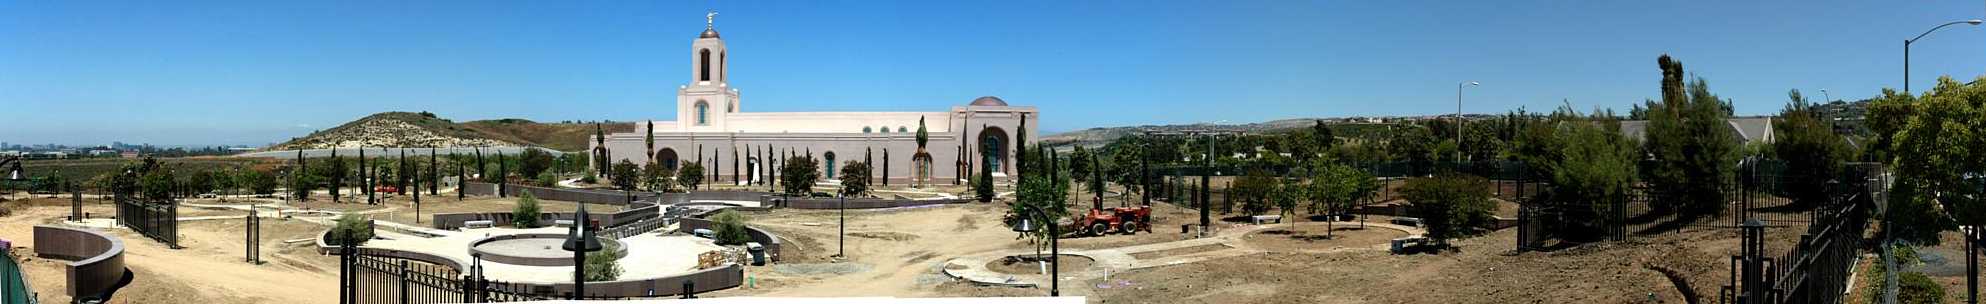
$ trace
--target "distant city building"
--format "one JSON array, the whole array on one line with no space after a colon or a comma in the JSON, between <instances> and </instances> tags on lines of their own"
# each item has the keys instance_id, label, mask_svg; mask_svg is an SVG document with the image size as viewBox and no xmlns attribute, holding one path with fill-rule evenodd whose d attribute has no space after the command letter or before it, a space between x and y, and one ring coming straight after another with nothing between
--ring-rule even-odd
<instances>
[{"instance_id":1,"label":"distant city building","mask_svg":"<svg viewBox=\"0 0 1986 304\"><path fill-rule=\"evenodd\" d=\"M728 86L728 51L713 25L707 23L707 29L691 42L691 82L678 88L674 121L639 121L634 132L607 134L602 147L596 137L589 136L590 151L605 152L610 163L625 160L642 165L658 163L673 170L685 163L703 162L706 172L717 171L721 183L752 182L772 171L763 158L781 159L789 153L821 160L822 179L835 179L841 166L848 161L873 160L874 177L902 181L925 177L928 183L959 177L962 164L968 175L978 172L978 166L991 166L997 178L1017 174L1011 160L1025 119L1025 141L1037 141L1039 113L1034 106L1012 106L998 97L984 96L945 111L919 112L814 112L756 113L744 111L739 90ZM922 119L930 142L919 148L914 135ZM654 150L647 150L645 139L653 134Z\"/></svg>"}]
</instances>

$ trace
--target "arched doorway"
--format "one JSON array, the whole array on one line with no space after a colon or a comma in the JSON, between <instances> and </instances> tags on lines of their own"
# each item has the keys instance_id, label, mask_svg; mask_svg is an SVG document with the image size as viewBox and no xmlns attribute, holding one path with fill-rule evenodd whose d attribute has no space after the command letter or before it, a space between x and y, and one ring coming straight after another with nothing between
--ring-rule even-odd
<instances>
[{"instance_id":1,"label":"arched doorway","mask_svg":"<svg viewBox=\"0 0 1986 304\"><path fill-rule=\"evenodd\" d=\"M930 154L926 152L920 151L912 159L913 168L912 187L920 187L929 181L931 177L932 168L932 158Z\"/></svg>"},{"instance_id":2,"label":"arched doorway","mask_svg":"<svg viewBox=\"0 0 1986 304\"><path fill-rule=\"evenodd\" d=\"M828 180L837 179L835 174L837 167L835 152L829 151L824 153L825 169L826 172L822 175L824 180Z\"/></svg>"},{"instance_id":3,"label":"arched doorway","mask_svg":"<svg viewBox=\"0 0 1986 304\"><path fill-rule=\"evenodd\" d=\"M992 167L995 173L1010 173L1007 166L1009 137L1006 131L998 127L987 127L979 133L979 146L981 151L978 151L982 160L981 164Z\"/></svg>"},{"instance_id":4,"label":"arched doorway","mask_svg":"<svg viewBox=\"0 0 1986 304\"><path fill-rule=\"evenodd\" d=\"M664 148L656 153L653 161L662 165L662 166L670 171L677 171L679 159L676 151L670 148Z\"/></svg>"}]
</instances>

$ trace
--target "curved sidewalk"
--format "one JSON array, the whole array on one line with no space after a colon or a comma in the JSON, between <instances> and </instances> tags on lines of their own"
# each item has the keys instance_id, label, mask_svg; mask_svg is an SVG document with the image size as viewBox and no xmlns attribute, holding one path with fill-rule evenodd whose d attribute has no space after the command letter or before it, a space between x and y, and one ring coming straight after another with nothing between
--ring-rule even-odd
<instances>
[{"instance_id":1,"label":"curved sidewalk","mask_svg":"<svg viewBox=\"0 0 1986 304\"><path fill-rule=\"evenodd\" d=\"M1061 250L1061 254L1087 257L1093 260L1092 268L1100 268L1107 272L1115 272L1204 261L1267 252L1244 243L1242 237L1254 232L1274 228L1279 225L1237 225L1217 231L1212 237L1093 250ZM1045 277L1038 274L1017 275L992 271L986 265L1009 256L1035 254L1033 249L1010 249L991 251L953 258L946 261L943 270L944 274L953 278L985 285L1021 287L1038 287L1037 282ZM1229 248L1208 251L1143 259L1137 258L1136 254L1209 245L1225 246ZM1400 230L1412 235L1425 235L1425 229L1384 223L1365 223L1370 227ZM1307 252L1322 253L1364 250L1387 250L1389 243L1370 246L1349 247ZM1100 273L1086 269L1066 272L1063 278L1080 280L1105 276ZM1358 222L1337 222L1353 224Z\"/></svg>"}]
</instances>

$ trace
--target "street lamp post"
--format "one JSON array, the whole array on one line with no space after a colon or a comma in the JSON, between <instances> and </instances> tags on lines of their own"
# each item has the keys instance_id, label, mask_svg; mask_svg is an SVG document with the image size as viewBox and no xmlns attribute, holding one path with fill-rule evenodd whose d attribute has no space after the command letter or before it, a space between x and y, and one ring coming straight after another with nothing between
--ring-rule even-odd
<instances>
[{"instance_id":1,"label":"street lamp post","mask_svg":"<svg viewBox=\"0 0 1986 304\"><path fill-rule=\"evenodd\" d=\"M1455 160L1459 162L1462 158L1462 150L1461 148L1462 142L1463 110L1462 112L1463 90L1464 86L1477 86L1481 83L1474 81L1466 81L1457 84L1457 106L1455 130L1455 137L1456 156Z\"/></svg>"},{"instance_id":2,"label":"street lamp post","mask_svg":"<svg viewBox=\"0 0 1986 304\"><path fill-rule=\"evenodd\" d=\"M1041 224L1047 227L1048 236L1051 247L1050 256L1050 277L1051 284L1050 297L1059 297L1059 232L1057 228L1058 225L1051 220L1050 222ZM1019 222L1012 230L1023 233L1031 233L1039 229L1033 221L1033 217L1025 215L1020 218ZM1039 215L1044 218L1048 218L1049 214L1044 210L1037 206L1024 204L1031 213Z\"/></svg>"},{"instance_id":3,"label":"street lamp post","mask_svg":"<svg viewBox=\"0 0 1986 304\"><path fill-rule=\"evenodd\" d=\"M1971 20L1953 21L1938 25L1913 38L1904 41L1904 54L1903 58L1904 78L1904 82L1903 87L1906 94L1911 92L1909 87L1910 83L1909 63L1910 47L1911 44L1929 34L1947 26L1959 24L1978 25L1983 21L1979 19L1969 19Z\"/></svg>"},{"instance_id":4,"label":"street lamp post","mask_svg":"<svg viewBox=\"0 0 1986 304\"><path fill-rule=\"evenodd\" d=\"M602 250L602 245L598 240L592 227L588 225L589 217L584 204L581 204L575 214L574 220L568 232L568 237L562 246L563 249L574 253L574 290L570 300L581 300L584 296L584 286L586 279L584 271L586 257L588 253Z\"/></svg>"}]
</instances>

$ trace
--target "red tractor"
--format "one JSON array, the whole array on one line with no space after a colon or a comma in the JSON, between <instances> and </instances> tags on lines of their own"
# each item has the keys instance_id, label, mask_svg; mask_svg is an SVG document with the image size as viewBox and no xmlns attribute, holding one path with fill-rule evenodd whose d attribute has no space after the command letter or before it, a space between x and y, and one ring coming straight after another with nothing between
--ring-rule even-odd
<instances>
[{"instance_id":1,"label":"red tractor","mask_svg":"<svg viewBox=\"0 0 1986 304\"><path fill-rule=\"evenodd\" d=\"M1098 209L1092 209L1086 214L1081 217L1074 219L1075 229L1082 233L1094 236L1103 236L1113 231L1128 235L1141 231L1152 232L1150 225L1151 208L1147 205L1139 207L1117 207Z\"/></svg>"}]
</instances>

